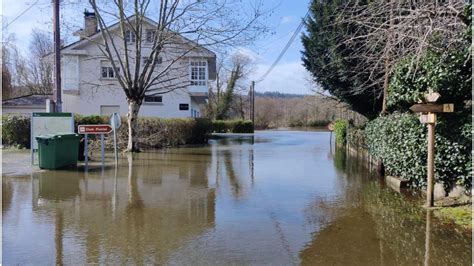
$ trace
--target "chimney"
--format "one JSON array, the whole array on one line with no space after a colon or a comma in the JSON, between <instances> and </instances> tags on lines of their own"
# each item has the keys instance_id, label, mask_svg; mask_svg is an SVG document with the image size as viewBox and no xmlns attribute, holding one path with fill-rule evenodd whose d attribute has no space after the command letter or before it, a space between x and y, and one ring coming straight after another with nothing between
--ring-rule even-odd
<instances>
[{"instance_id":1,"label":"chimney","mask_svg":"<svg viewBox=\"0 0 474 266\"><path fill-rule=\"evenodd\" d=\"M97 20L96 16L94 12L88 12L86 9L84 12L84 29L82 30L82 34L84 37L88 37L98 32L98 27Z\"/></svg>"}]
</instances>

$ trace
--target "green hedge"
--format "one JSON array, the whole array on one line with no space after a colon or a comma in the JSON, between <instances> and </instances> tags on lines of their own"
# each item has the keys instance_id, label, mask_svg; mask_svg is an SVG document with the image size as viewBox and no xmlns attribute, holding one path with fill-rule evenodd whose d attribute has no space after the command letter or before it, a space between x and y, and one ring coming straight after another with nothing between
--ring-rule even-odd
<instances>
[{"instance_id":1,"label":"green hedge","mask_svg":"<svg viewBox=\"0 0 474 266\"><path fill-rule=\"evenodd\" d=\"M211 120L205 119L168 119L145 117L138 118L139 128L139 144L141 148L155 148L175 146L187 144L200 144L207 143L212 126ZM2 117L2 131L3 133L2 144L29 148L30 142L30 115L10 114ZM108 124L109 120L109 116L87 116L75 115L75 131L79 124ZM118 132L118 145L120 149L125 149L127 145L128 135L128 128L126 118L122 116L122 125ZM95 137L91 135L91 148L98 148L98 143ZM106 148L113 148L112 138L106 138Z\"/></svg>"},{"instance_id":2,"label":"green hedge","mask_svg":"<svg viewBox=\"0 0 474 266\"><path fill-rule=\"evenodd\" d=\"M2 132L2 145L15 146L19 148L30 148L30 126L31 116L26 114L19 114L17 115L6 115L2 116L1 126Z\"/></svg>"},{"instance_id":3,"label":"green hedge","mask_svg":"<svg viewBox=\"0 0 474 266\"><path fill-rule=\"evenodd\" d=\"M212 122L212 131L216 133L253 133L254 131L253 123L251 121L247 120L215 120L213 121Z\"/></svg>"},{"instance_id":4,"label":"green hedge","mask_svg":"<svg viewBox=\"0 0 474 266\"><path fill-rule=\"evenodd\" d=\"M427 131L426 126L420 123L416 115L405 113L394 113L389 115L380 117L368 123L365 130L366 142L371 155L383 161L387 174L401 177L411 181L413 187L423 187L426 185L427 137ZM462 185L469 190L471 186L470 171L471 173L471 145L468 144L463 135L470 136L470 123L453 128L447 128L442 116L439 121L439 126L436 127L435 148L436 152L435 157L435 178L437 182L441 182L448 190L455 184Z\"/></svg>"},{"instance_id":5,"label":"green hedge","mask_svg":"<svg viewBox=\"0 0 474 266\"><path fill-rule=\"evenodd\" d=\"M338 145L345 145L346 143L346 138L348 125L348 121L339 119L340 120L336 120L334 124L334 130L335 134L336 142Z\"/></svg>"}]
</instances>

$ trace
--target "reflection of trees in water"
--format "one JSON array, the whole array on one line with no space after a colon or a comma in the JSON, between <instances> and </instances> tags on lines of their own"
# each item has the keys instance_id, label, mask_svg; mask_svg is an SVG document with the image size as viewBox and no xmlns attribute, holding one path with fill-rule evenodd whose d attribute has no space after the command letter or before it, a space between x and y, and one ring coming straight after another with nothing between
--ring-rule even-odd
<instances>
[{"instance_id":1,"label":"reflection of trees in water","mask_svg":"<svg viewBox=\"0 0 474 266\"><path fill-rule=\"evenodd\" d=\"M4 177L2 180L2 212L5 212L9 210L10 208L11 203L13 195L13 190L11 181L7 178Z\"/></svg>"},{"instance_id":2,"label":"reflection of trees in water","mask_svg":"<svg viewBox=\"0 0 474 266\"><path fill-rule=\"evenodd\" d=\"M423 264L425 260L425 240L429 234L428 238L431 243L428 243L430 257L430 262L442 265L462 265L469 264L472 256L471 241L471 237L469 233L455 230L455 228L443 226L429 216L424 215L426 212L420 207L422 203L417 201L409 202L400 194L387 189L380 189L379 185L374 183L368 185L364 191L365 208L377 223L375 228L379 237L384 240L383 242L385 249L390 251L391 255L391 260L400 265L407 264ZM431 222L431 226L430 230L426 230L426 222Z\"/></svg>"},{"instance_id":3,"label":"reflection of trees in water","mask_svg":"<svg viewBox=\"0 0 474 266\"><path fill-rule=\"evenodd\" d=\"M241 196L241 185L239 180L237 176L236 175L232 159L232 155L231 151L227 150L226 149L223 153L224 162L226 171L226 175L228 178L232 187L232 189L231 187L232 193L235 198L240 198Z\"/></svg>"},{"instance_id":4,"label":"reflection of trees in water","mask_svg":"<svg viewBox=\"0 0 474 266\"><path fill-rule=\"evenodd\" d=\"M409 201L400 194L381 186L379 180L371 178L377 175L372 171L368 170L366 160L363 155L356 156L346 155L343 177L345 181L343 196L333 200L322 197L314 199L313 203L304 210L308 223L317 225L318 230L314 233L312 241L300 253L301 264L312 265L316 264L329 265L335 264L344 265L377 265L386 263L397 265L419 265L424 263L427 254L429 254L429 262L444 265L461 265L468 264L471 258L470 235L458 232L452 228L443 227L435 223L427 231L427 217L419 202L415 201ZM428 239L429 250L425 249L425 239Z\"/></svg>"}]
</instances>

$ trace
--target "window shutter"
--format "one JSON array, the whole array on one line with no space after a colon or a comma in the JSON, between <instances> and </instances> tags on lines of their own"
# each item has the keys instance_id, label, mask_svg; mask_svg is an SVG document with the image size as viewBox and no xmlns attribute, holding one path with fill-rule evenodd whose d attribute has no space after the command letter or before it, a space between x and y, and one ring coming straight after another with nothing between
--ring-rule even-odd
<instances>
[{"instance_id":1,"label":"window shutter","mask_svg":"<svg viewBox=\"0 0 474 266\"><path fill-rule=\"evenodd\" d=\"M64 66L62 78L63 82L63 89L66 90L79 90L79 57L77 56L64 56L63 60L64 62Z\"/></svg>"}]
</instances>

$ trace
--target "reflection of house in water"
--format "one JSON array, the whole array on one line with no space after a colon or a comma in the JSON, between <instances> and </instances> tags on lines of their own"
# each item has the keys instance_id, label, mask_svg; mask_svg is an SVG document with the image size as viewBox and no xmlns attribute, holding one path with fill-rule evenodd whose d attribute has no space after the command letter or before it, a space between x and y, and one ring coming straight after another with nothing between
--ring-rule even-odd
<instances>
[{"instance_id":1,"label":"reflection of house in water","mask_svg":"<svg viewBox=\"0 0 474 266\"><path fill-rule=\"evenodd\" d=\"M71 247L65 244L61 232L57 232L56 254L63 254L63 249L82 247L83 249L74 253L82 262L99 263L106 261L113 264L118 263L136 264L151 263L163 263L167 261L167 257L189 239L199 236L215 225L215 190L208 187L207 177L208 163L203 163L203 159L209 160L211 156L194 156L190 154L167 155L166 160L160 160L159 153L148 154L143 153L134 158L131 169L126 162L122 162L123 166L118 169L116 179L114 169L90 172L84 177L84 173L64 171L46 172L40 173L33 178L33 200L34 210L45 213L54 218L57 213L62 212L60 229L81 236L73 239L78 242ZM68 238L67 243L73 241ZM62 260L56 262L67 262Z\"/></svg>"}]
</instances>

